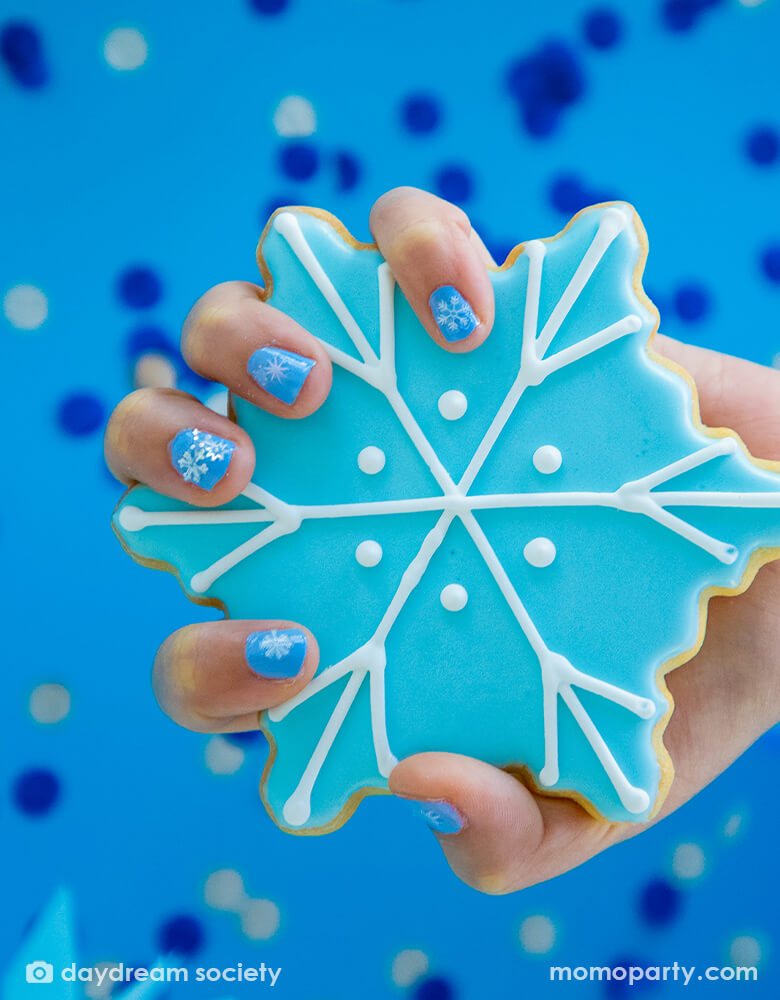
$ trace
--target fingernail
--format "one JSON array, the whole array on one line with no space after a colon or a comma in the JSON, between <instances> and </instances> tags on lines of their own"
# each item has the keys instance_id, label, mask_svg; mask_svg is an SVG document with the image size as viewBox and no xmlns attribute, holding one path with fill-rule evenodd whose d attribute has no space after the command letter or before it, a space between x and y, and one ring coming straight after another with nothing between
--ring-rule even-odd
<instances>
[{"instance_id":1,"label":"fingernail","mask_svg":"<svg viewBox=\"0 0 780 1000\"><path fill-rule=\"evenodd\" d=\"M245 657L250 668L256 673L266 678L277 679L292 678L298 674L306 657L307 641L305 633L301 629L292 628L251 632L247 637L245 645Z\"/></svg>"},{"instance_id":2,"label":"fingernail","mask_svg":"<svg viewBox=\"0 0 780 1000\"><path fill-rule=\"evenodd\" d=\"M459 341L469 336L479 325L479 321L467 300L452 286L447 285L436 289L430 297L429 304L434 318L444 338L449 342Z\"/></svg>"},{"instance_id":3,"label":"fingernail","mask_svg":"<svg viewBox=\"0 0 780 1000\"><path fill-rule=\"evenodd\" d=\"M445 801L439 800L435 801L420 801L414 803L415 812L423 818L430 828L439 833L446 834L453 834L458 833L465 827L465 820L455 807Z\"/></svg>"},{"instance_id":4,"label":"fingernail","mask_svg":"<svg viewBox=\"0 0 780 1000\"><path fill-rule=\"evenodd\" d=\"M190 482L205 490L211 490L226 474L235 446L234 442L195 428L188 428L178 432L169 444L171 460L174 468L186 482Z\"/></svg>"},{"instance_id":5,"label":"fingernail","mask_svg":"<svg viewBox=\"0 0 780 1000\"><path fill-rule=\"evenodd\" d=\"M298 396L309 373L316 363L314 360L292 352L272 347L264 347L254 352L249 359L247 367L248 372L259 386L287 405L294 403Z\"/></svg>"}]
</instances>

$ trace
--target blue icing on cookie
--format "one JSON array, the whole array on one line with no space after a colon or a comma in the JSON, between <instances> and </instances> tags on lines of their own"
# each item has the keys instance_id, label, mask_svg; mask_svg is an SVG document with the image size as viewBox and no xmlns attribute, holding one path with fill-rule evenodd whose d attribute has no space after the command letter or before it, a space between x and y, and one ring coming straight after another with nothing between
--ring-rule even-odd
<instances>
[{"instance_id":1,"label":"blue icing on cookie","mask_svg":"<svg viewBox=\"0 0 780 1000\"><path fill-rule=\"evenodd\" d=\"M305 690L260 720L273 746L261 788L269 812L284 829L314 833L339 826L366 791L384 790L395 760L424 750L448 750L520 769L544 792L570 795L607 820L646 820L661 804L672 770L660 740L670 709L663 673L694 655L708 596L745 587L761 562L780 556L780 466L752 461L735 435L701 428L689 379L647 347L658 317L639 285L647 245L641 223L630 205L617 203L585 209L556 239L526 243L491 275L496 297L496 325L486 342L467 356L444 352L426 335L376 248L355 243L332 217L301 209L277 212L260 245L271 302L320 338L334 361L334 387L321 409L303 421L285 421L234 398L236 418L254 440L259 458L255 480L239 498L215 510L190 507L140 486L128 491L115 512L114 529L135 558L175 568L190 598L222 603L232 617L291 620L311 627L321 647L320 667Z\"/></svg>"}]
</instances>

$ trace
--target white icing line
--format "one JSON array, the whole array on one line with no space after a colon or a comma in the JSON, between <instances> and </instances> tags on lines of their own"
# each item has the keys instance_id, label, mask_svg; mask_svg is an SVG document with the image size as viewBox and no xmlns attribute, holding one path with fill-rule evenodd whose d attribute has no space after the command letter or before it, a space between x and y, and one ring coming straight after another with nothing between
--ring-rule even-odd
<instances>
[{"instance_id":1,"label":"white icing line","mask_svg":"<svg viewBox=\"0 0 780 1000\"><path fill-rule=\"evenodd\" d=\"M736 439L729 437L724 437L652 473L632 482L625 484L623 488L626 492L635 488L643 491L647 491L701 465L726 454L735 454L739 449Z\"/></svg>"},{"instance_id":2,"label":"white icing line","mask_svg":"<svg viewBox=\"0 0 780 1000\"><path fill-rule=\"evenodd\" d=\"M297 219L293 213L285 212L277 216L274 223L276 230L282 235L333 311L365 361L378 361L377 357L359 326L346 306L306 240Z\"/></svg>"},{"instance_id":3,"label":"white icing line","mask_svg":"<svg viewBox=\"0 0 780 1000\"><path fill-rule=\"evenodd\" d=\"M538 384L551 373L559 370L578 360L623 337L638 332L641 328L642 322L639 316L635 314L629 314L611 325L573 345L549 356L545 360L537 362L535 368L531 373L534 380L532 384Z\"/></svg>"},{"instance_id":4,"label":"white icing line","mask_svg":"<svg viewBox=\"0 0 780 1000\"><path fill-rule=\"evenodd\" d=\"M197 593L204 593L220 577L250 555L277 538L294 530L297 526L293 527L277 521L252 537L205 569L193 575L190 582L190 588Z\"/></svg>"},{"instance_id":5,"label":"white icing line","mask_svg":"<svg viewBox=\"0 0 780 1000\"><path fill-rule=\"evenodd\" d=\"M600 219L598 228L593 240L539 335L536 344L536 356L543 358L547 349L579 296L586 286L598 264L613 241L625 228L628 223L627 217L620 209L611 208L604 211Z\"/></svg>"},{"instance_id":6,"label":"white icing line","mask_svg":"<svg viewBox=\"0 0 780 1000\"><path fill-rule=\"evenodd\" d=\"M292 826L299 826L305 823L311 812L310 802L312 789L318 775L365 676L366 671L354 671L348 681L335 707L295 790L283 807L283 818Z\"/></svg>"},{"instance_id":7,"label":"white icing line","mask_svg":"<svg viewBox=\"0 0 780 1000\"><path fill-rule=\"evenodd\" d=\"M393 382L395 382L395 327L394 300L395 280L389 265L385 262L378 267L378 290L380 345L380 364L388 371L393 372Z\"/></svg>"},{"instance_id":8,"label":"white icing line","mask_svg":"<svg viewBox=\"0 0 780 1000\"><path fill-rule=\"evenodd\" d=\"M650 806L650 799L647 792L630 784L623 773L606 743L576 695L568 685L563 685L560 691L561 696L596 754L626 810L634 815L643 812Z\"/></svg>"}]
</instances>

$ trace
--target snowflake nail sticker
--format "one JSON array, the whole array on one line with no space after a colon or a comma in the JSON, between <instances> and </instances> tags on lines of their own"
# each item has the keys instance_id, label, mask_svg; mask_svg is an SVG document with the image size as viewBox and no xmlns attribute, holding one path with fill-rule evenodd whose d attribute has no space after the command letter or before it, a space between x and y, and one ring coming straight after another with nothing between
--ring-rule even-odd
<instances>
[{"instance_id":1,"label":"snowflake nail sticker","mask_svg":"<svg viewBox=\"0 0 780 1000\"><path fill-rule=\"evenodd\" d=\"M222 479L226 472L235 447L233 442L195 428L189 428L178 432L170 443L171 463L183 479L205 490L210 490Z\"/></svg>"},{"instance_id":2,"label":"snowflake nail sticker","mask_svg":"<svg viewBox=\"0 0 780 1000\"><path fill-rule=\"evenodd\" d=\"M450 342L458 341L464 339L471 334L478 325L478 320L470 305L453 286L442 286L434 291L430 297L429 304L436 322L445 339Z\"/></svg>"},{"instance_id":3,"label":"snowflake nail sticker","mask_svg":"<svg viewBox=\"0 0 780 1000\"><path fill-rule=\"evenodd\" d=\"M248 361L248 371L258 385L284 403L289 405L295 402L311 369L316 365L315 361L292 352L272 347L264 347L254 352Z\"/></svg>"},{"instance_id":4,"label":"snowflake nail sticker","mask_svg":"<svg viewBox=\"0 0 780 1000\"><path fill-rule=\"evenodd\" d=\"M259 259L270 301L318 337L334 362L334 385L324 406L305 420L281 420L235 397L235 416L263 457L250 484L234 502L210 510L171 500L141 485L128 490L116 510L113 524L124 546L138 561L175 570L192 600L216 603L236 618L293 620L309 626L321 646L318 671L304 690L260 717L272 749L261 782L262 798L275 821L289 832L322 833L342 825L366 793L383 791L396 760L420 751L443 750L470 755L519 773L541 793L571 796L593 814L613 821L646 820L660 807L674 773L661 739L673 707L663 676L693 656L702 641L709 597L746 589L762 562L780 557L780 464L753 460L734 433L702 427L692 381L680 368L654 354L650 345L659 317L639 283L647 251L644 230L632 206L616 203L584 209L558 237L523 244L491 276L496 302L494 329L477 351L466 355L444 352L425 333L376 247L357 243L334 218L314 209L282 210L274 215L261 240ZM366 471L356 459L369 448L382 453L382 466ZM461 395L458 419L438 402L455 387ZM381 559L355 558L367 539Z\"/></svg>"}]
</instances>

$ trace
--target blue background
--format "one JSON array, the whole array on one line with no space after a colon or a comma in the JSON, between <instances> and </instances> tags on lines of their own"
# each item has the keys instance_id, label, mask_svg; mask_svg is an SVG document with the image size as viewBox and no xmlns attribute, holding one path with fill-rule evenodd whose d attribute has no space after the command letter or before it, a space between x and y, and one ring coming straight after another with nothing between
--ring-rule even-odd
<instances>
[{"instance_id":1,"label":"blue background","mask_svg":"<svg viewBox=\"0 0 780 1000\"><path fill-rule=\"evenodd\" d=\"M407 182L458 197L498 258L523 239L554 234L582 204L618 196L636 204L651 238L646 284L669 334L770 364L780 345L777 322L780 287L761 261L780 238L778 159L756 163L748 139L758 128L778 128L780 5L697 2L612 4L621 35L610 48L595 47L584 29L592 2L466 4L460 0L272 0L182 3L2 0L0 32L5 28L0 83L0 296L18 284L37 285L47 296L50 315L38 330L24 331L0 317L6 450L0 528L5 597L3 673L0 966L10 961L34 915L60 884L70 887L76 902L80 965L109 960L151 965L165 945L189 946L195 966L266 963L284 968L274 994L302 1000L504 998L562 993L601 996L603 985L550 986L548 964L590 965L628 958L640 963L727 964L733 938L749 935L761 945L759 983L740 988L755 998L778 992L777 735L771 733L701 795L653 831L546 885L503 898L482 897L451 876L430 833L394 799L369 799L341 831L323 838L287 838L267 819L256 792L264 755L262 739L240 743L246 760L234 775L214 775L204 763L208 738L180 731L158 711L147 680L155 648L170 631L209 612L189 604L171 577L143 571L123 555L108 526L119 488L101 465L102 418L130 388L139 345L155 339L171 352L191 302L217 281L256 278L253 248L269 210L282 202L327 207L365 240L370 203L386 188ZM281 914L279 930L269 941L249 941L235 915L210 909L202 896L207 875L224 867L240 871L250 895L274 900ZM102 57L107 32L128 25L143 32L149 58L136 71L116 72ZM305 139L282 139L273 128L274 110L288 94L304 95L317 111L317 131ZM64 722L41 726L28 713L30 691L49 681L69 688L73 707ZM555 923L556 943L546 955L527 954L518 935L523 920L542 913ZM409 947L427 953L430 973L405 990L391 981L392 958ZM701 845L707 868L697 880L676 879L670 861L682 841ZM428 95L440 117L433 130L412 132L405 123L404 102L413 94ZM20 64L7 40L8 25L21 19L34 27L42 51ZM142 309L121 283L122 274L141 265L160 281ZM31 769L53 773L58 793L31 814ZM188 986L170 994L226 997L226 986ZM522 72L516 66L551 39L561 46ZM686 992L717 997L738 987L695 982ZM180 371L180 387L206 395L209 388ZM682 988L671 983L646 992L664 997ZM734 815L742 817L736 837L723 830ZM92 401L64 407L78 393Z\"/></svg>"}]
</instances>

